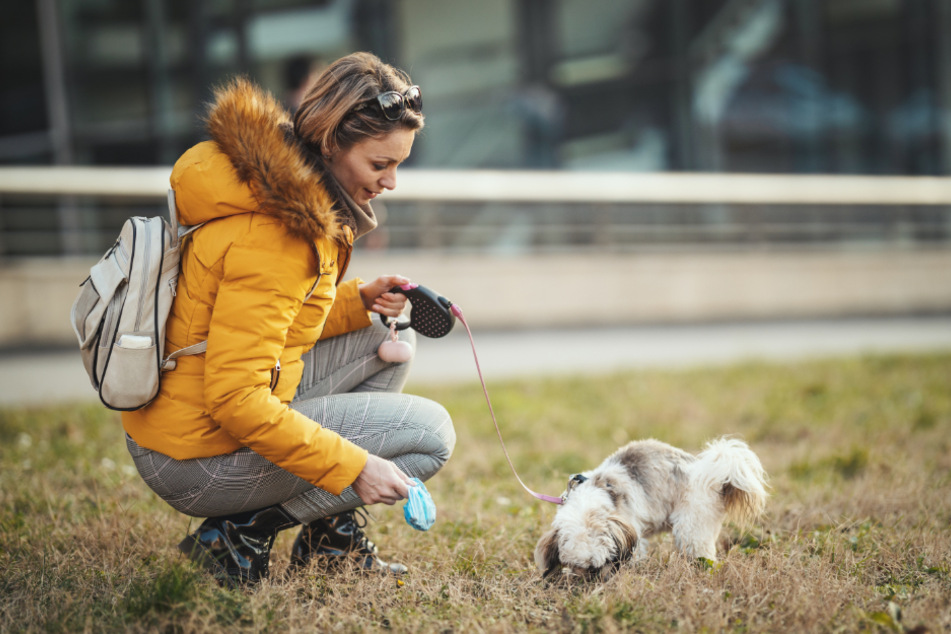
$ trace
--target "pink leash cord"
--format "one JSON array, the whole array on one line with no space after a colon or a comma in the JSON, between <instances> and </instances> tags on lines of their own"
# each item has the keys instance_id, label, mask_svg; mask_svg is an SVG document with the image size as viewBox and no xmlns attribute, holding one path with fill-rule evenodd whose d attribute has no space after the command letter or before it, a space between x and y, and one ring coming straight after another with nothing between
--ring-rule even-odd
<instances>
[{"instance_id":1,"label":"pink leash cord","mask_svg":"<svg viewBox=\"0 0 951 634\"><path fill-rule=\"evenodd\" d=\"M489 396L477 355L473 337L470 329L464 317L461 309L458 305L452 304L450 308L451 312L459 319L466 329L472 349L476 367L485 397L503 452L514 475L523 488L533 496L541 500L557 504L563 504L562 498L542 494L535 492L525 485L525 484L519 476L507 451Z\"/></svg>"}]
</instances>

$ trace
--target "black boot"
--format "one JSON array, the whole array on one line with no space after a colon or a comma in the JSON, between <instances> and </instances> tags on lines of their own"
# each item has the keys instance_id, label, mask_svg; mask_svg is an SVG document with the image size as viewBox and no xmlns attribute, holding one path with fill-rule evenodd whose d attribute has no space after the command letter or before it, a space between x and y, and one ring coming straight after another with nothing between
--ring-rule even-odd
<instances>
[{"instance_id":1,"label":"black boot","mask_svg":"<svg viewBox=\"0 0 951 634\"><path fill-rule=\"evenodd\" d=\"M205 519L196 532L184 539L178 546L179 550L210 571L221 584L233 587L245 584L254 584L267 577L270 552L277 533L298 523L277 505L263 509L229 516Z\"/></svg>"},{"instance_id":2,"label":"black boot","mask_svg":"<svg viewBox=\"0 0 951 634\"><path fill-rule=\"evenodd\" d=\"M407 567L398 563L388 563L377 557L377 546L367 538L362 529L366 526L366 515L362 512L358 516L354 509L346 512L320 519L304 526L293 545L290 562L291 566L304 566L316 557L320 557L328 564L344 563L350 561L366 571L389 573L399 576L407 571Z\"/></svg>"}]
</instances>

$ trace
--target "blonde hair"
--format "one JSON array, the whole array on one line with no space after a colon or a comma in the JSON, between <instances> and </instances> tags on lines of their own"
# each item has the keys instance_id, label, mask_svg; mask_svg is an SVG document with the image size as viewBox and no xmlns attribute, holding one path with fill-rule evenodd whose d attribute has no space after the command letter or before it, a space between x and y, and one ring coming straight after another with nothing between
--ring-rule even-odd
<instances>
[{"instance_id":1,"label":"blonde hair","mask_svg":"<svg viewBox=\"0 0 951 634\"><path fill-rule=\"evenodd\" d=\"M341 150L346 150L366 138L379 138L397 129L406 129L417 131L424 126L423 115L406 108L398 119L392 121L385 118L378 108L365 108L354 111L357 106L387 91L405 92L412 84L406 73L381 61L377 56L366 52L358 52L343 57L330 64L320 75L304 96L293 118L293 133L307 145L324 156L329 156Z\"/></svg>"}]
</instances>

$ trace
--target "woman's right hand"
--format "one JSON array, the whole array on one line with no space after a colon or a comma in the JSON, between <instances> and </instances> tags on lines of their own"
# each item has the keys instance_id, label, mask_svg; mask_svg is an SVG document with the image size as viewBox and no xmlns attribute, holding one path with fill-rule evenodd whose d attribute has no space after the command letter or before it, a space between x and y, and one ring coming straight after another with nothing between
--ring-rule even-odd
<instances>
[{"instance_id":1,"label":"woman's right hand","mask_svg":"<svg viewBox=\"0 0 951 634\"><path fill-rule=\"evenodd\" d=\"M392 505L408 497L409 487L414 485L409 477L404 473L392 462L370 453L363 470L351 486L365 504L383 503L388 505Z\"/></svg>"}]
</instances>

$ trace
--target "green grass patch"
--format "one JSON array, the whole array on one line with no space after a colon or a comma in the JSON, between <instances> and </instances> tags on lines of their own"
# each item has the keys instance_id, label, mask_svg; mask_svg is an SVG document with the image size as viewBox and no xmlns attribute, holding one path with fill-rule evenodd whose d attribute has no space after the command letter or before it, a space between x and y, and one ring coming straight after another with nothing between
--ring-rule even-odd
<instances>
[{"instance_id":1,"label":"green grass patch","mask_svg":"<svg viewBox=\"0 0 951 634\"><path fill-rule=\"evenodd\" d=\"M509 451L524 481L536 491L559 495L569 475L592 467L629 440L654 437L693 452L718 435L733 434L746 439L770 473L771 495L766 514L753 527L724 526L718 561L686 561L676 555L669 539L657 539L646 561L623 566L612 578L595 582L546 583L534 568L532 549L555 515L553 507L530 498L515 481L503 456L478 383L458 386L411 385L410 391L442 402L453 416L459 438L455 454L443 471L427 485L438 505L438 523L426 534L405 525L399 507L372 509L376 520L366 529L384 553L412 568L401 585L391 578L312 569L286 574L293 531L279 535L272 559L272 578L254 590L226 590L176 552L175 545L195 522L171 510L142 484L127 454L118 415L93 404L0 411L0 631L51 632L96 631L243 632L276 631L548 632L681 631L738 632L811 631L948 631L951 620L951 354L871 356L788 364L749 363L732 367L493 382L488 385Z\"/></svg>"}]
</instances>

